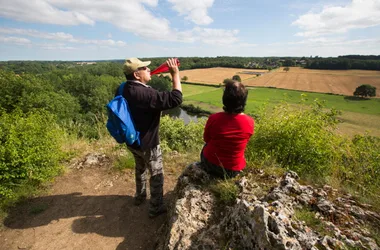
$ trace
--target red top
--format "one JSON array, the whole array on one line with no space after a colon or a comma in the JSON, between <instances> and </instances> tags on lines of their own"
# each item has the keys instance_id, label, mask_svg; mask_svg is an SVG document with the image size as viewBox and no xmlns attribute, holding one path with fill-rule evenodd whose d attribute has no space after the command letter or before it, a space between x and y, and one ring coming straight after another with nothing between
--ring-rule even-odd
<instances>
[{"instance_id":1,"label":"red top","mask_svg":"<svg viewBox=\"0 0 380 250\"><path fill-rule=\"evenodd\" d=\"M204 157L211 163L220 166L230 170L237 171L243 170L246 164L244 153L247 144L254 131L254 119L244 114L230 114L225 112L221 112L209 116L204 132L204 140L207 144L204 149L203 152Z\"/></svg>"}]
</instances>

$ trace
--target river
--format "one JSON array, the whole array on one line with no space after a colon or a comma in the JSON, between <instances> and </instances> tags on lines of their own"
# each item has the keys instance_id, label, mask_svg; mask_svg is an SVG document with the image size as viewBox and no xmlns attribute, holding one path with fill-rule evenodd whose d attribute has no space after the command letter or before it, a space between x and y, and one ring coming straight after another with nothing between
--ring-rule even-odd
<instances>
[{"instance_id":1,"label":"river","mask_svg":"<svg viewBox=\"0 0 380 250\"><path fill-rule=\"evenodd\" d=\"M163 111L162 114L163 115L168 115L173 118L178 118L183 120L185 124L187 124L191 121L196 122L200 119L206 119L206 117L202 116L191 115L189 114L184 110L179 107L172 109Z\"/></svg>"}]
</instances>

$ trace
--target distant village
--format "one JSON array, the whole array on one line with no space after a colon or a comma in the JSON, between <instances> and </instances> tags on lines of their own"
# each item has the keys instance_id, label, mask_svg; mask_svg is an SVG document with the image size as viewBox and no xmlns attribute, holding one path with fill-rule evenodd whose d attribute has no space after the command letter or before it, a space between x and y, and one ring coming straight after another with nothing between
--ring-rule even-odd
<instances>
[{"instance_id":1,"label":"distant village","mask_svg":"<svg viewBox=\"0 0 380 250\"><path fill-rule=\"evenodd\" d=\"M280 60L272 59L267 59L263 61L254 61L250 62L246 65L246 68L257 69L272 69L277 68L281 66L304 66L307 64L306 60L302 59L298 60L299 59L293 60L295 59L278 59Z\"/></svg>"},{"instance_id":2,"label":"distant village","mask_svg":"<svg viewBox=\"0 0 380 250\"><path fill-rule=\"evenodd\" d=\"M97 63L95 62L76 62L77 65L83 65L81 66L86 65L93 65Z\"/></svg>"}]
</instances>

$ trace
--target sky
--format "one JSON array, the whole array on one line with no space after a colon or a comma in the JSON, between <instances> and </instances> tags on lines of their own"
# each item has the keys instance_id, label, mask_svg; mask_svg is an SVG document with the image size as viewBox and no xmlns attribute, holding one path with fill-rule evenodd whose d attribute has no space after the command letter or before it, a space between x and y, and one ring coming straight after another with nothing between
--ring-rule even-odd
<instances>
[{"instance_id":1,"label":"sky","mask_svg":"<svg viewBox=\"0 0 380 250\"><path fill-rule=\"evenodd\" d=\"M326 57L351 54L372 55L380 55L380 0L213 0L0 0L0 60L100 60L123 59L129 57L184 57L247 56L251 57L284 56Z\"/></svg>"}]
</instances>

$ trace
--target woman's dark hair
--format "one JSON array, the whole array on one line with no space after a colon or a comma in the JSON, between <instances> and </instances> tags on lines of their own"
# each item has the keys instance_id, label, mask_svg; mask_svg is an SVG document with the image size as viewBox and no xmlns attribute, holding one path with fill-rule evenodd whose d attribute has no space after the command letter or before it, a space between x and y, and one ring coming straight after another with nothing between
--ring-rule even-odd
<instances>
[{"instance_id":1,"label":"woman's dark hair","mask_svg":"<svg viewBox=\"0 0 380 250\"><path fill-rule=\"evenodd\" d=\"M225 83L225 88L222 100L223 100L223 109L225 112L232 113L240 113L244 112L245 107L248 94L248 91L243 84L237 81L231 80L226 80Z\"/></svg>"}]
</instances>

